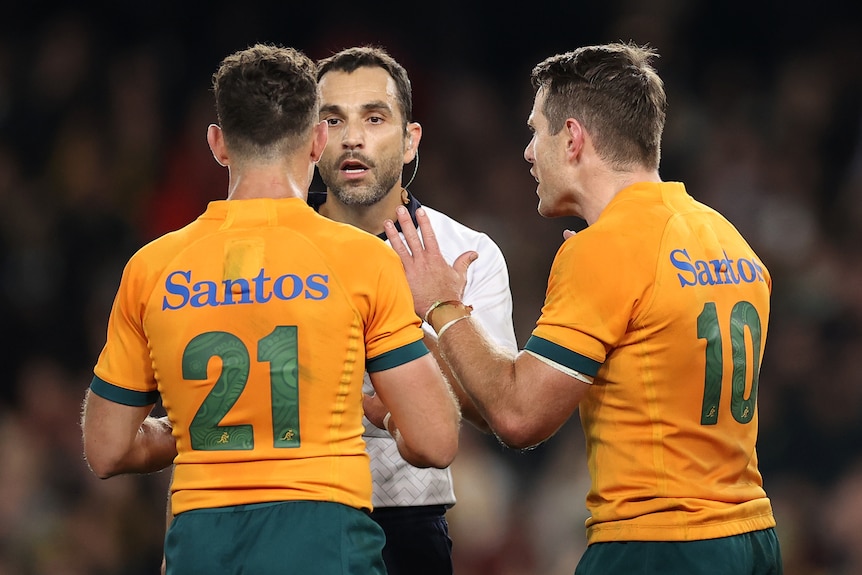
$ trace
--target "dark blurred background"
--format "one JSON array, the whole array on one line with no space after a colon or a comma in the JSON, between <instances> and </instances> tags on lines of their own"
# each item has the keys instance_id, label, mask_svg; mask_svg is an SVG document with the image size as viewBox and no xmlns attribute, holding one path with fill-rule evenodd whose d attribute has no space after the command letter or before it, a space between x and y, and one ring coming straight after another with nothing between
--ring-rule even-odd
<instances>
[{"instance_id":1,"label":"dark blurred background","mask_svg":"<svg viewBox=\"0 0 862 575\"><path fill-rule=\"evenodd\" d=\"M657 47L670 104L661 171L664 180L683 180L692 195L725 213L745 234L774 275L774 303L759 392L761 469L777 515L787 575L862 574L862 250L862 18L859 2L626 1L556 3L545 0L518 5L432 2L391 4L266 2L138 3L40 3L5 6L0 17L0 320L3 330L0 360L6 374L0 387L0 575L153 575L159 570L168 474L97 480L81 460L79 405L104 339L107 316L124 262L141 244L196 217L210 200L226 196L227 173L211 158L205 139L206 125L215 120L209 85L221 57L260 40L294 46L316 59L360 42L383 45L406 66L413 80L416 119L424 125L421 164L411 190L424 202L492 235L509 260L518 340L524 344L539 314L550 264L566 227L579 228L578 220L543 220L536 212L535 183L521 154L530 137L525 124L533 99L528 76L533 65L547 56L587 44L629 39ZM459 575L570 575L584 547L584 498L588 484L580 426L575 416L553 439L529 453L511 451L467 428L454 468L459 502L449 514Z\"/></svg>"}]
</instances>

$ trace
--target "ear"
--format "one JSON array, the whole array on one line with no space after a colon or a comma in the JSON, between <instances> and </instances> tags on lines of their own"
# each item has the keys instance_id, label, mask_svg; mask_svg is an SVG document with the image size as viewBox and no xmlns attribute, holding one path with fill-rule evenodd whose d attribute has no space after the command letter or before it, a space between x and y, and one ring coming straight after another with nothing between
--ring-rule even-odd
<instances>
[{"instance_id":1,"label":"ear","mask_svg":"<svg viewBox=\"0 0 862 575\"><path fill-rule=\"evenodd\" d=\"M412 122L407 124L407 136L405 142L405 146L403 159L403 163L407 164L413 160L417 154L422 135L422 128L420 124L415 122Z\"/></svg>"},{"instance_id":2,"label":"ear","mask_svg":"<svg viewBox=\"0 0 862 575\"><path fill-rule=\"evenodd\" d=\"M215 124L209 124L207 131L207 141L208 143L214 158L221 166L225 167L229 165L229 156L227 148L221 128Z\"/></svg>"},{"instance_id":3,"label":"ear","mask_svg":"<svg viewBox=\"0 0 862 575\"><path fill-rule=\"evenodd\" d=\"M566 151L568 156L572 158L577 158L582 153L587 135L581 123L572 118L567 118L564 128L567 136L567 142Z\"/></svg>"},{"instance_id":4,"label":"ear","mask_svg":"<svg viewBox=\"0 0 862 575\"><path fill-rule=\"evenodd\" d=\"M318 162L324 151L328 140L328 127L326 121L322 121L313 126L313 136L311 152L311 161L316 164Z\"/></svg>"}]
</instances>

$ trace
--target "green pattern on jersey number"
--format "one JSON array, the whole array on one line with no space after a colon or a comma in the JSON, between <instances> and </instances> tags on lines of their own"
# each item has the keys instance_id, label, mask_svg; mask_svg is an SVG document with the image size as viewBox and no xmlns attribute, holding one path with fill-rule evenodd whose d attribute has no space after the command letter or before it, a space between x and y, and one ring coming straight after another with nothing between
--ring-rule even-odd
<instances>
[{"instance_id":1,"label":"green pattern on jersey number","mask_svg":"<svg viewBox=\"0 0 862 575\"><path fill-rule=\"evenodd\" d=\"M251 424L219 425L242 394L247 384L250 370L250 356L244 343L234 335L226 332L217 331L200 334L191 340L184 351L182 361L183 377L188 380L206 380L209 360L216 356L221 359L222 369L216 382L194 416L189 428L191 447L195 450L250 450L254 448L254 432ZM279 448L295 448L300 447L297 344L297 326L279 326L259 342L257 360L270 362L270 381L272 401L273 445Z\"/></svg>"},{"instance_id":2,"label":"green pattern on jersey number","mask_svg":"<svg viewBox=\"0 0 862 575\"><path fill-rule=\"evenodd\" d=\"M291 448L300 447L299 420L298 359L297 326L280 326L259 343L258 360L271 362L272 415L274 434L274 447Z\"/></svg>"},{"instance_id":3,"label":"green pattern on jersey number","mask_svg":"<svg viewBox=\"0 0 862 575\"><path fill-rule=\"evenodd\" d=\"M755 307L747 301L740 301L735 304L731 312L729 333L730 332L733 366L731 378L731 414L737 422L744 424L750 422L754 415L759 379L759 361L763 342L760 318ZM723 375L723 353L721 333L715 302L707 302L698 318L698 338L707 340L706 355L706 367L701 418L701 425L715 425L718 420L718 405L720 400ZM746 398L748 356L745 341L746 327L751 335L751 356L752 366L750 395Z\"/></svg>"}]
</instances>

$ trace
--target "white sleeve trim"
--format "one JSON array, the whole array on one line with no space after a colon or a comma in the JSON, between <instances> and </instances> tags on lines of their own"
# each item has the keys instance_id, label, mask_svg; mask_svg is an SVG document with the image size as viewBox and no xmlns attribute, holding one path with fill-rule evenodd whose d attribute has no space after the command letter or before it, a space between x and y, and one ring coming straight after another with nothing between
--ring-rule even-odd
<instances>
[{"instance_id":1,"label":"white sleeve trim","mask_svg":"<svg viewBox=\"0 0 862 575\"><path fill-rule=\"evenodd\" d=\"M589 376L553 361L543 356L537 354L529 350L524 350L524 351L547 365L556 369L587 384L592 385L593 383L593 378Z\"/></svg>"}]
</instances>

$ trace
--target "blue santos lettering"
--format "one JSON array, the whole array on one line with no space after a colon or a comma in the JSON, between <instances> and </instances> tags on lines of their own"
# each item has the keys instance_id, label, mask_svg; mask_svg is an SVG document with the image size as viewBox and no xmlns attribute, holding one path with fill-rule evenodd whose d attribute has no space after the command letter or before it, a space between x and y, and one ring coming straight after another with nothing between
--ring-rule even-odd
<instances>
[{"instance_id":1,"label":"blue santos lettering","mask_svg":"<svg viewBox=\"0 0 862 575\"><path fill-rule=\"evenodd\" d=\"M328 275L315 273L303 278L295 274L286 274L273 278L267 275L263 268L257 275L251 278L241 278L227 279L220 282L209 280L192 281L192 270L174 271L167 275L164 286L166 294L163 298L162 310L177 310L189 306L196 308L261 303L269 302L273 298L286 301L301 297L308 300L323 300L329 296Z\"/></svg>"},{"instance_id":2,"label":"blue santos lettering","mask_svg":"<svg viewBox=\"0 0 862 575\"><path fill-rule=\"evenodd\" d=\"M306 279L306 290L304 295L307 299L320 300L324 299L328 296L329 292L327 284L328 280L328 276L317 274L311 274Z\"/></svg>"},{"instance_id":3,"label":"blue santos lettering","mask_svg":"<svg viewBox=\"0 0 862 575\"><path fill-rule=\"evenodd\" d=\"M700 285L719 285L760 282L764 282L763 267L755 258L742 258L732 259L723 251L723 258L710 260L693 260L686 249L679 248L671 251L669 257L671 265L678 270L677 277L681 287Z\"/></svg>"}]
</instances>

